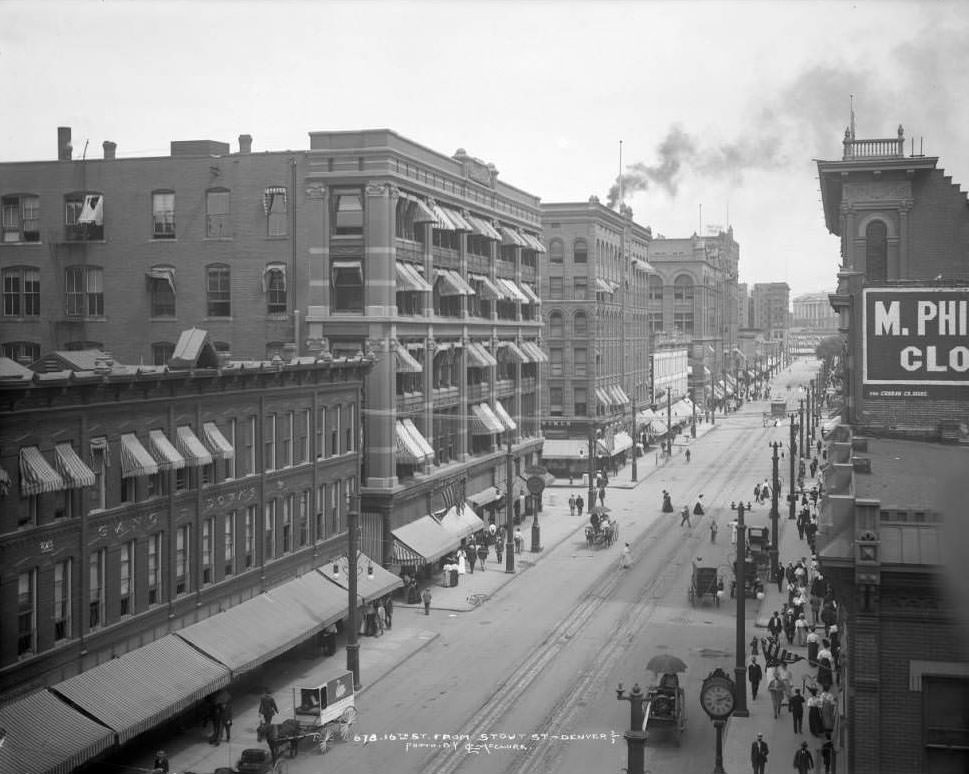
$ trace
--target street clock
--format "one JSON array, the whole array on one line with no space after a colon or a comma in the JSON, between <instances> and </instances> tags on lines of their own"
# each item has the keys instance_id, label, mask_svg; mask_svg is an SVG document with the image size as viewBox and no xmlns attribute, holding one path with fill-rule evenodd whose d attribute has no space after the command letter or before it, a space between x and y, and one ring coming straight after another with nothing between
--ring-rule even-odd
<instances>
[{"instance_id":1,"label":"street clock","mask_svg":"<svg viewBox=\"0 0 969 774\"><path fill-rule=\"evenodd\" d=\"M705 712L714 720L724 720L733 712L735 700L735 687L734 682L723 670L718 668L713 671L703 682L700 694L701 705Z\"/></svg>"}]
</instances>

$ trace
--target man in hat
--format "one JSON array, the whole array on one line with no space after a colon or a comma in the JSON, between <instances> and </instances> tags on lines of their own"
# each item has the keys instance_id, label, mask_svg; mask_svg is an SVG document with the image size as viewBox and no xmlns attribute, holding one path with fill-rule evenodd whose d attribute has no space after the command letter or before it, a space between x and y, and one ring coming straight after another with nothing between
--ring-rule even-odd
<instances>
[{"instance_id":1,"label":"man in hat","mask_svg":"<svg viewBox=\"0 0 969 774\"><path fill-rule=\"evenodd\" d=\"M814 768L814 760L808 747L808 743L804 741L796 752L794 757L793 764L799 774L806 774Z\"/></svg>"},{"instance_id":2,"label":"man in hat","mask_svg":"<svg viewBox=\"0 0 969 774\"><path fill-rule=\"evenodd\" d=\"M758 691L763 675L763 671L757 661L756 657L752 655L750 664L747 669L748 677L751 687L752 699L756 700ZM757 642L755 637L754 642Z\"/></svg>"},{"instance_id":3,"label":"man in hat","mask_svg":"<svg viewBox=\"0 0 969 774\"><path fill-rule=\"evenodd\" d=\"M751 745L751 761L753 774L764 774L769 751L768 745L763 739L763 734L758 732L756 741Z\"/></svg>"},{"instance_id":4,"label":"man in hat","mask_svg":"<svg viewBox=\"0 0 969 774\"><path fill-rule=\"evenodd\" d=\"M164 750L158 750L156 753L153 763L153 769L157 772L163 772L163 774L169 774L170 766L168 759Z\"/></svg>"}]
</instances>

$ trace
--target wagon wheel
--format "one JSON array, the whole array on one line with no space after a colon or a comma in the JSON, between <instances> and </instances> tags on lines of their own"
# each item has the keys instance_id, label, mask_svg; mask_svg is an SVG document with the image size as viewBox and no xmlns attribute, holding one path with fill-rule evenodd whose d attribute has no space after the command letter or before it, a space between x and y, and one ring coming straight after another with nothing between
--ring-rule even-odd
<instances>
[{"instance_id":1,"label":"wagon wheel","mask_svg":"<svg viewBox=\"0 0 969 774\"><path fill-rule=\"evenodd\" d=\"M351 736L351 727L356 721L359 714L355 707L348 707L340 717L340 724L339 731L342 741L347 742Z\"/></svg>"},{"instance_id":2,"label":"wagon wheel","mask_svg":"<svg viewBox=\"0 0 969 774\"><path fill-rule=\"evenodd\" d=\"M330 741L333 735L333 730L330 724L326 724L315 734L318 745L320 754L325 754L328 750L330 745Z\"/></svg>"}]
</instances>

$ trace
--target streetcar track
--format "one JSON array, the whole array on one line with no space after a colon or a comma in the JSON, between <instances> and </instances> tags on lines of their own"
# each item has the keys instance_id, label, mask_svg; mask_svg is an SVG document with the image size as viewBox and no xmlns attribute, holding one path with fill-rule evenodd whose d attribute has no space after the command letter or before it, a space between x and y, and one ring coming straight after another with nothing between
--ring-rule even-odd
<instances>
[{"instance_id":1,"label":"streetcar track","mask_svg":"<svg viewBox=\"0 0 969 774\"><path fill-rule=\"evenodd\" d=\"M544 639L494 690L472 717L469 736L472 740L499 727L499 721L520 699L541 673L587 624L598 610L603 599L609 598L621 581L622 576L607 569ZM577 708L581 696L608 671L632 644L638 631L648 622L665 593L654 593L669 588L685 561L688 549L691 557L700 538L683 540L671 560L661 563L662 568L644 587L638 601L629 604L631 615L623 615L620 632L605 646L595 667L580 673L578 684L572 684L554 703L542 722L540 734L561 726L561 722ZM508 771L512 774L535 774L541 764L551 764L561 752L561 748L548 745L537 745L516 756ZM460 745L436 751L430 758L424 770L428 774L454 774L467 759L467 752ZM636 560L643 561L658 553L667 553L663 540L647 538L655 531L668 528L668 522L656 521L636 542L646 540L646 545ZM739 474L748 467L756 449L755 443L746 455L736 458L715 494L720 495L734 484Z\"/></svg>"}]
</instances>

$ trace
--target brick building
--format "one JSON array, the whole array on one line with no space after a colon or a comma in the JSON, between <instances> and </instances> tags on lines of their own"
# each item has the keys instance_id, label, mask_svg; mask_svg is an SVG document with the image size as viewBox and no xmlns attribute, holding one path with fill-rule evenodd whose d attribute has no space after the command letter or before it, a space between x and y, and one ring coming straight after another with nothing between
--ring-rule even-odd
<instances>
[{"instance_id":1,"label":"brick building","mask_svg":"<svg viewBox=\"0 0 969 774\"><path fill-rule=\"evenodd\" d=\"M598 458L601 464L620 463L630 454L633 443L632 412L651 401L647 323L647 279L652 269L647 260L651 230L634 222L627 207L620 213L603 206L595 196L585 203L545 203L541 207L548 252L541 255L542 293L546 326L546 345L550 360L544 403L549 409L543 423L546 438L541 456L550 470L580 476L588 471L590 459ZM598 436L592 455L592 438Z\"/></svg>"}]
</instances>

